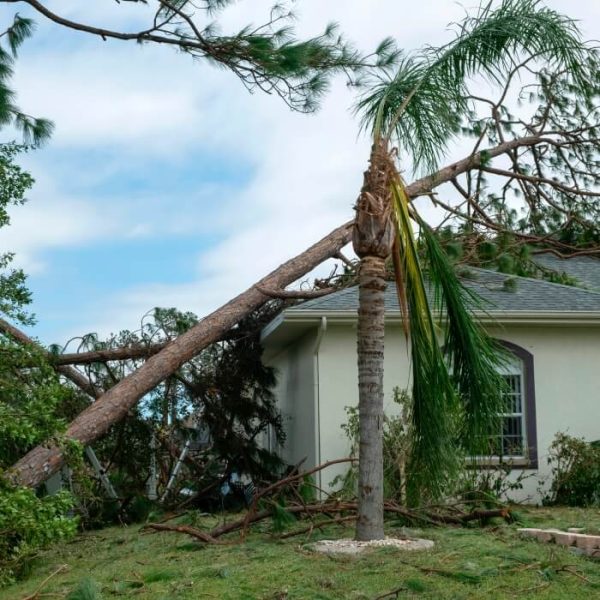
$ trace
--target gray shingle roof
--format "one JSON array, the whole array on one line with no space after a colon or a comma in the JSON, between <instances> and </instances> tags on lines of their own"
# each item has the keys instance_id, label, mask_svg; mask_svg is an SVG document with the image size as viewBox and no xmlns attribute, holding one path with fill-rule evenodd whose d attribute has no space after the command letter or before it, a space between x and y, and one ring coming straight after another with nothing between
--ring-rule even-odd
<instances>
[{"instance_id":1,"label":"gray shingle roof","mask_svg":"<svg viewBox=\"0 0 600 600\"><path fill-rule=\"evenodd\" d=\"M581 256L565 259L556 256L550 253L543 253L535 256L533 260L539 265L551 269L560 273L565 273L576 280L581 286L591 289L600 290L600 259L590 256Z\"/></svg>"},{"instance_id":2,"label":"gray shingle roof","mask_svg":"<svg viewBox=\"0 0 600 600\"><path fill-rule=\"evenodd\" d=\"M600 312L600 292L552 283L546 281L513 276L470 267L462 278L464 285L478 294L485 302L483 308L491 313L498 312L521 312L525 313L542 312L562 312L566 313L589 312ZM355 311L358 307L358 287L350 287L324 297L307 301L289 309L285 312L306 311ZM394 284L389 284L385 294L386 311L398 311L399 307Z\"/></svg>"}]
</instances>

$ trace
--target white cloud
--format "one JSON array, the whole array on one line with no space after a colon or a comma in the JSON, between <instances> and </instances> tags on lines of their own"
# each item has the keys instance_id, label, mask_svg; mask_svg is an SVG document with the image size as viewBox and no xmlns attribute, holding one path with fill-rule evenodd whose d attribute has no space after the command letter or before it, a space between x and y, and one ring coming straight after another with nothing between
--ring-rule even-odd
<instances>
[{"instance_id":1,"label":"white cloud","mask_svg":"<svg viewBox=\"0 0 600 600\"><path fill-rule=\"evenodd\" d=\"M101 214L93 208L93 204L80 199L70 198L61 195L55 196L50 193L46 195L43 203L29 203L11 210L11 225L0 230L0 247L8 249L15 254L14 264L33 276L47 268L45 253L56 248L72 248L102 239L116 231L118 220L107 211Z\"/></svg>"},{"instance_id":2,"label":"white cloud","mask_svg":"<svg viewBox=\"0 0 600 600\"><path fill-rule=\"evenodd\" d=\"M167 223L171 230L206 232L211 226L226 234L221 241L197 257L197 269L183 285L161 284L159 272L148 284L117 290L99 303L81 307L81 328L76 332L96 330L103 332L134 326L145 311L155 305L173 305L204 315L353 215L351 208L357 195L368 152L367 141L357 138L357 123L348 110L353 97L339 81L318 114L309 117L291 113L278 99L258 93L249 96L232 73L197 64L166 48L103 42L80 35L69 39L76 51L46 46L25 53L19 63L17 83L21 102L28 111L50 116L57 124L54 147L82 151L104 147L109 154L108 164L98 164L98 173L75 173L79 186L91 190L84 200L62 196L21 210L25 216L17 218L7 243L15 243L33 263L44 261L44 251L57 245L71 246L101 231L113 236L150 236ZM179 198L153 198L153 211L143 209L147 199L123 198L124 208L113 220L99 221L92 208L94 188L116 172L119 161L174 160L212 153L231 166L250 161L255 171L243 191L218 187L200 193L195 210L190 202L179 216L168 210ZM328 21L339 21L343 32L362 49L372 49L384 36L393 35L404 48L448 40L447 22L462 18L465 9L452 0L425 0L410 5L396 0L305 0L298 4L300 35L316 35ZM244 0L222 14L226 32L252 21L260 24L272 2L268 0ZM587 35L598 37L599 8L594 4L552 0L549 4L582 19ZM52 4L83 20L88 9L87 4L60 1ZM115 26L131 24L138 17L129 9L125 16L113 10L106 20ZM101 19L104 3L96 2L89 20ZM51 191L64 189L60 181L43 182ZM212 210L203 220L202 202Z\"/></svg>"}]
</instances>

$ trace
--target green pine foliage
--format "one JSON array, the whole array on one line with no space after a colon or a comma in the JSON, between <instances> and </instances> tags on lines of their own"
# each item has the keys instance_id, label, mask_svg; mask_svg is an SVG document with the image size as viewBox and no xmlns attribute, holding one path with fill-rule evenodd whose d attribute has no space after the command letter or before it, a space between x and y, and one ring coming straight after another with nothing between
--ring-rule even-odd
<instances>
[{"instance_id":1,"label":"green pine foliage","mask_svg":"<svg viewBox=\"0 0 600 600\"><path fill-rule=\"evenodd\" d=\"M189 0L172 0L155 3L147 26L136 32L111 31L88 23L75 23L46 7L32 6L46 17L67 27L99 36L106 40L111 38L133 40L140 44L155 43L176 49L200 61L205 61L230 71L251 91L257 90L280 97L293 110L310 112L316 109L333 76L342 74L351 84L366 70L372 68L386 68L394 63L397 55L394 43L388 39L384 40L371 55L363 56L341 35L335 23L327 25L321 34L303 39L298 37L294 24L293 1L275 2L261 24L251 23L240 29L223 34L218 18L219 13L233 4L233 0L207 0L200 2ZM18 41L27 28L20 24L12 38ZM129 0L141 4L149 4L142 0Z\"/></svg>"},{"instance_id":2,"label":"green pine foliage","mask_svg":"<svg viewBox=\"0 0 600 600\"><path fill-rule=\"evenodd\" d=\"M34 30L34 24L32 20L16 14L12 24L0 37L0 128L11 125L15 127L22 132L24 143L29 144L39 145L48 140L53 130L53 124L46 119L35 118L21 111L15 103L15 94L10 85L10 79L13 74L14 60L17 56L18 49L25 40L30 37ZM1 44L4 40L8 48Z\"/></svg>"},{"instance_id":3,"label":"green pine foliage","mask_svg":"<svg viewBox=\"0 0 600 600\"><path fill-rule=\"evenodd\" d=\"M10 225L9 210L11 206L22 205L25 201L25 195L34 183L33 178L17 164L16 157L21 153L27 150L27 147L11 143L7 144L0 144L0 228ZM14 256L11 252L0 253L0 318L8 318L24 324L31 324L32 316L26 311L26 307L31 301L31 295L25 284L26 276L21 269L12 268L11 263Z\"/></svg>"},{"instance_id":4,"label":"green pine foliage","mask_svg":"<svg viewBox=\"0 0 600 600\"><path fill-rule=\"evenodd\" d=\"M284 466L277 454L263 445L264 437L268 434L274 442L282 444L285 439L282 420L273 391L276 381L276 372L262 363L259 332L278 310L278 306L268 306L249 316L228 333L226 338L208 347L159 385L102 438L94 443L94 449L100 461L108 467L111 480L128 507L126 513L115 511L114 503L106 504L99 484L89 491L81 490L85 524L92 527L116 519L131 520L134 516L130 510L145 494L150 465L150 446L154 437L158 444L157 457L160 471L168 474L185 441L194 434L184 426L189 416L193 414L209 437L203 446L192 451L167 502L179 502L178 490L183 486L196 491L207 490L206 495L197 500L206 507L222 506L218 491L231 474L248 476L256 482L271 481L281 473ZM173 309L156 308L143 318L139 331L124 331L103 341L94 334L83 335L78 349L82 351L98 350L131 345L151 344L172 339L186 331L199 321L194 314ZM139 365L142 359L93 363L87 368L98 389L108 389ZM167 482L164 477L159 483L159 495Z\"/></svg>"}]
</instances>

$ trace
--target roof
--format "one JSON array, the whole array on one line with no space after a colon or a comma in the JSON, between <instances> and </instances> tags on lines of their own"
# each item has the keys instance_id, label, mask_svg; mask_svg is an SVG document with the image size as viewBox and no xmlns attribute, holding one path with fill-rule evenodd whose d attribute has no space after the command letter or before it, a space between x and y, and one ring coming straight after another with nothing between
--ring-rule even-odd
<instances>
[{"instance_id":1,"label":"roof","mask_svg":"<svg viewBox=\"0 0 600 600\"><path fill-rule=\"evenodd\" d=\"M590 289L600 291L600 258L589 256L578 256L570 258L561 258L549 253L537 254L533 259L534 262L541 266L561 273L565 273L576 280L580 286Z\"/></svg>"},{"instance_id":2,"label":"roof","mask_svg":"<svg viewBox=\"0 0 600 600\"><path fill-rule=\"evenodd\" d=\"M482 322L506 325L533 324L537 325L600 326L600 289L597 291L495 272L477 268L470 267L461 273L461 279L465 287L475 292L483 301L482 309L474 311L475 316ZM352 286L322 297L303 302L285 310L263 329L261 337L263 343L274 351L322 323L323 319L353 322L357 319L358 301L358 286ZM389 284L385 293L386 319L392 322L401 318L395 285Z\"/></svg>"},{"instance_id":3,"label":"roof","mask_svg":"<svg viewBox=\"0 0 600 600\"><path fill-rule=\"evenodd\" d=\"M461 278L465 287L473 291L484 300L483 310L492 314L507 312L546 312L567 313L596 312L600 313L600 292L533 279L499 273L476 268L468 268ZM286 312L317 311L327 312L336 311L356 311L358 307L358 286L353 286L323 297L307 301L286 310ZM386 311L400 311L395 288L392 284L387 287L385 294Z\"/></svg>"}]
</instances>

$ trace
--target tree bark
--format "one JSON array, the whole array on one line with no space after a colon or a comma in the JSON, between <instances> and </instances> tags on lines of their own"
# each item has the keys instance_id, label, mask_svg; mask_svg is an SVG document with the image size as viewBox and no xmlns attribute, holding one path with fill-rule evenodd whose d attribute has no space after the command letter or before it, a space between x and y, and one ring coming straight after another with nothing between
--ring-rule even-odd
<instances>
[{"instance_id":1,"label":"tree bark","mask_svg":"<svg viewBox=\"0 0 600 600\"><path fill-rule=\"evenodd\" d=\"M358 519L356 526L356 539L363 541L384 539L383 484L383 400L384 320L385 315L384 296L386 287L385 276L385 259L378 257L364 257L361 262L359 277L359 306L357 339L359 395L359 441Z\"/></svg>"},{"instance_id":2,"label":"tree bark","mask_svg":"<svg viewBox=\"0 0 600 600\"><path fill-rule=\"evenodd\" d=\"M111 425L121 420L138 400L208 345L216 340L244 317L270 299L257 288L272 290L281 289L295 281L337 252L350 241L352 224L346 223L299 255L283 264L253 286L205 318L187 332L170 343L161 351L152 357L139 369L123 379L78 416L67 429L66 436L87 445L107 432ZM18 484L31 487L37 487L63 465L62 451L55 446L37 446L12 467L12 479Z\"/></svg>"},{"instance_id":3,"label":"tree bark","mask_svg":"<svg viewBox=\"0 0 600 600\"><path fill-rule=\"evenodd\" d=\"M139 344L124 347L90 351L58 354L49 354L48 358L51 363L56 366L79 364L89 364L101 362L127 360L150 357L165 348L168 342L161 342L147 345Z\"/></svg>"}]
</instances>

